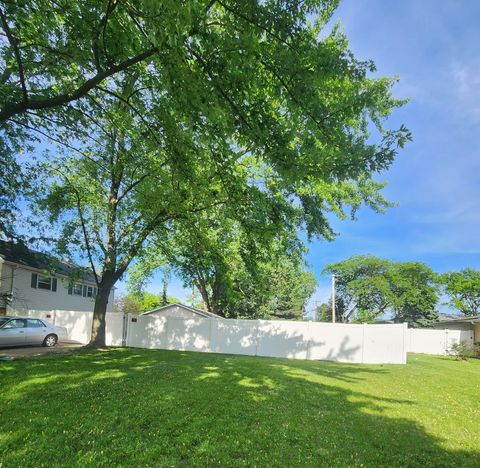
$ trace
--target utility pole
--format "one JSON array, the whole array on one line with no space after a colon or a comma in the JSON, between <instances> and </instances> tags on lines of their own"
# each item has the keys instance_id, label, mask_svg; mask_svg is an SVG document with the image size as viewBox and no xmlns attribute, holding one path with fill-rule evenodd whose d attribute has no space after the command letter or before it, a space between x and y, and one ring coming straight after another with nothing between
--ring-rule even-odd
<instances>
[{"instance_id":1,"label":"utility pole","mask_svg":"<svg viewBox=\"0 0 480 468\"><path fill-rule=\"evenodd\" d=\"M335 301L335 274L332 274L332 300L331 298L332 306L332 323L335 323L336 321Z\"/></svg>"}]
</instances>

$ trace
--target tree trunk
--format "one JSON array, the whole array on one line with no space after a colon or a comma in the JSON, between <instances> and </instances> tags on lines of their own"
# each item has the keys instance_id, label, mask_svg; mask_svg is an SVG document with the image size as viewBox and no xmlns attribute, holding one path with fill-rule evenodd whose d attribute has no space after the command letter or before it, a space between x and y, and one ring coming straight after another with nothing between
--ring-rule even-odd
<instances>
[{"instance_id":1,"label":"tree trunk","mask_svg":"<svg viewBox=\"0 0 480 468\"><path fill-rule=\"evenodd\" d=\"M88 346L94 348L102 348L106 346L106 313L109 297L113 284L111 285L100 284L99 285L94 307L92 329L91 339Z\"/></svg>"},{"instance_id":2,"label":"tree trunk","mask_svg":"<svg viewBox=\"0 0 480 468\"><path fill-rule=\"evenodd\" d=\"M207 290L205 283L201 280L200 279L196 281L196 286L201 295L204 308L205 311L210 312L210 302Z\"/></svg>"}]
</instances>

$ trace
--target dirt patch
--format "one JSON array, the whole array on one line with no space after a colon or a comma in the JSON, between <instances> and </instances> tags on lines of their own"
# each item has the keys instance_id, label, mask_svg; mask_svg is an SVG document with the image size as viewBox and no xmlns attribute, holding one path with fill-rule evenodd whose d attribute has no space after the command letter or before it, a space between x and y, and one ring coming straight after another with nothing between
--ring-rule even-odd
<instances>
[{"instance_id":1,"label":"dirt patch","mask_svg":"<svg viewBox=\"0 0 480 468\"><path fill-rule=\"evenodd\" d=\"M18 359L29 358L44 355L50 353L59 353L69 351L73 349L77 349L83 346L82 344L72 343L63 343L51 348L45 347L35 347L37 346L28 347L0 348L0 356L8 356L14 359Z\"/></svg>"}]
</instances>

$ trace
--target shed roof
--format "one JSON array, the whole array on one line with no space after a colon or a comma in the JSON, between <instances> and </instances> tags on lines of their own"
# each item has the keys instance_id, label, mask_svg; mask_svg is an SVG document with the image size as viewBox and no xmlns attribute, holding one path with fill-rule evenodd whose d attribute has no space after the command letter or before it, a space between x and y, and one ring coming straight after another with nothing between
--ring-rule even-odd
<instances>
[{"instance_id":1,"label":"shed roof","mask_svg":"<svg viewBox=\"0 0 480 468\"><path fill-rule=\"evenodd\" d=\"M146 315L166 309L173 306L177 306L185 309L191 312L204 317L220 319L222 317L214 313L206 311L193 307L182 304L176 303L172 303L161 307L159 307L143 313L140 315Z\"/></svg>"},{"instance_id":2,"label":"shed roof","mask_svg":"<svg viewBox=\"0 0 480 468\"><path fill-rule=\"evenodd\" d=\"M443 324L454 323L475 323L480 322L480 316L476 315L478 316L474 316L466 317L460 316L458 317L449 319L441 320L437 323Z\"/></svg>"}]
</instances>

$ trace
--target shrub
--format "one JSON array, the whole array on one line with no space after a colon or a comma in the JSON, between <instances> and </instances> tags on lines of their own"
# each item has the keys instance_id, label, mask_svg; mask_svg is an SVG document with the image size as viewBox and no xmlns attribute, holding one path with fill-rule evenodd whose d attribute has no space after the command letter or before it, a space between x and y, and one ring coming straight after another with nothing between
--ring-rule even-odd
<instances>
[{"instance_id":1,"label":"shrub","mask_svg":"<svg viewBox=\"0 0 480 468\"><path fill-rule=\"evenodd\" d=\"M449 351L455 356L457 360L466 360L469 358L480 357L480 343L476 342L473 345L465 341L462 342L454 343Z\"/></svg>"}]
</instances>

